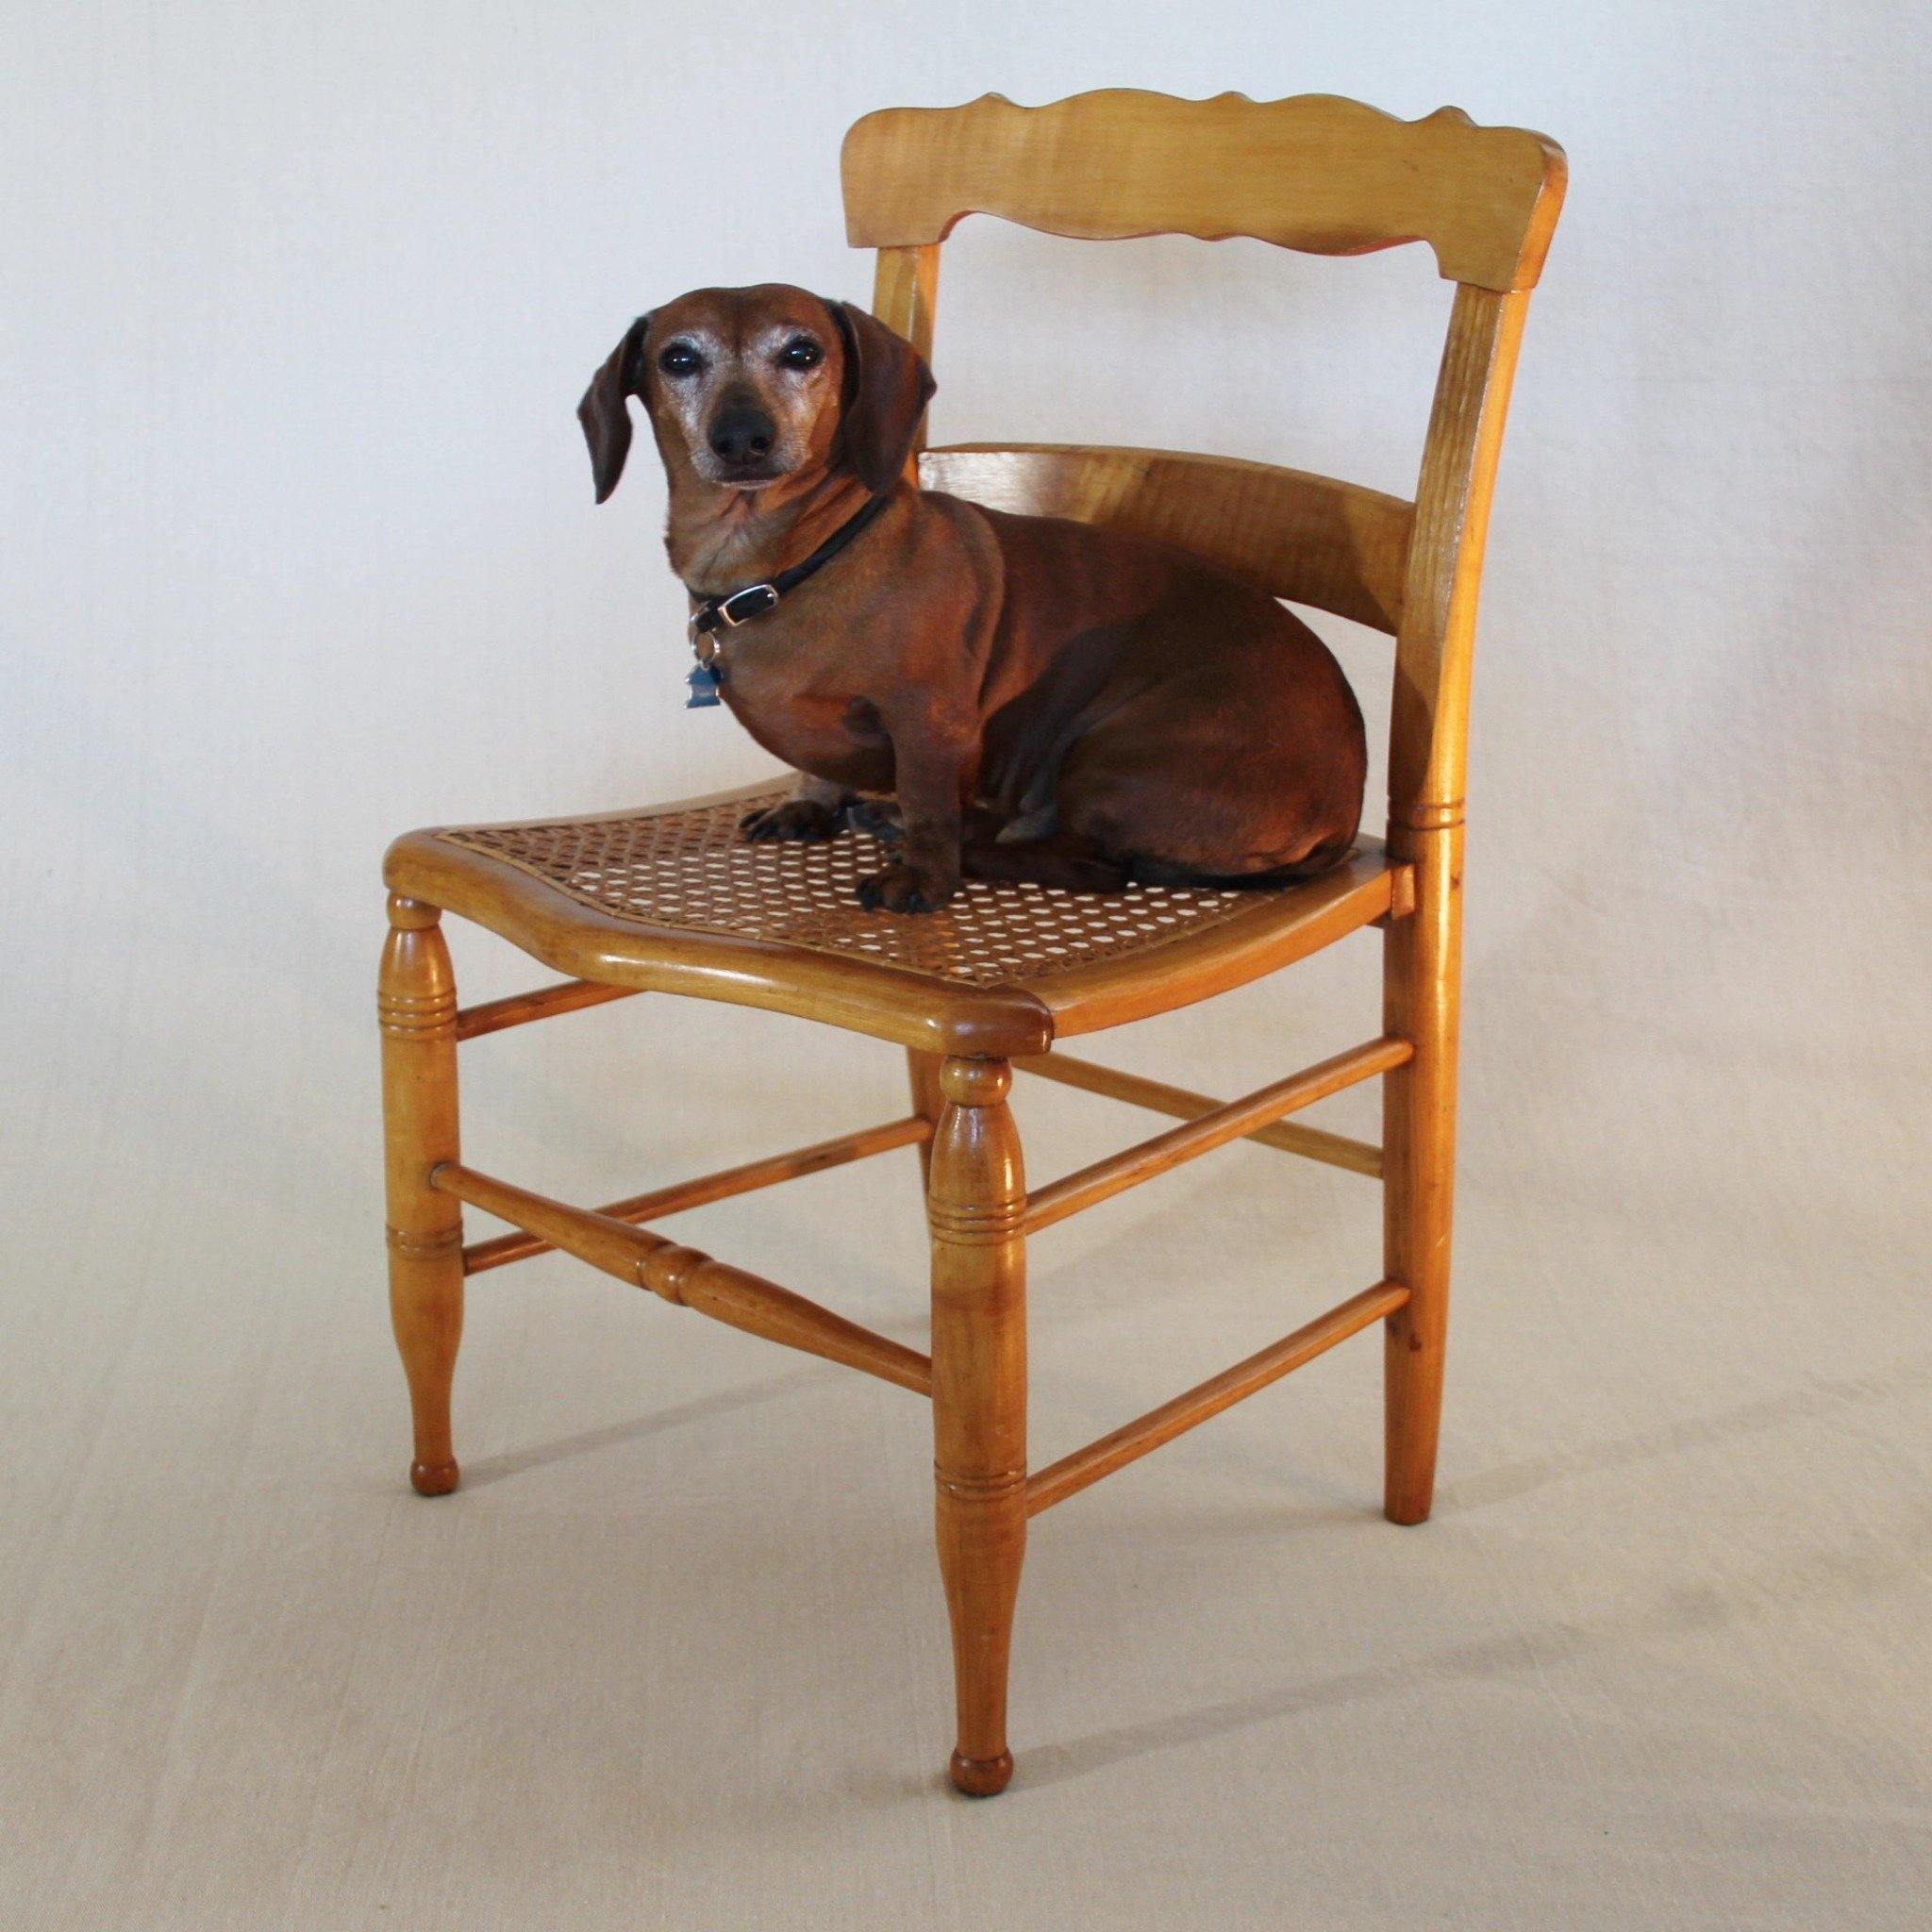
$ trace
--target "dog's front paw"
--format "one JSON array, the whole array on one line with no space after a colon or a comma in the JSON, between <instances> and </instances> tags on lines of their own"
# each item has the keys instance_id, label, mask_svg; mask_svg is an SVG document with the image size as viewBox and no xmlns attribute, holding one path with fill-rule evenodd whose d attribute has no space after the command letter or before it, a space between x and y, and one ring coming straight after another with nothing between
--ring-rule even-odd
<instances>
[{"instance_id":1,"label":"dog's front paw","mask_svg":"<svg viewBox=\"0 0 1932 1932\"><path fill-rule=\"evenodd\" d=\"M958 889L958 876L945 877L929 869L900 861L859 880L856 891L858 903L866 908L915 914L937 911L947 903Z\"/></svg>"},{"instance_id":2,"label":"dog's front paw","mask_svg":"<svg viewBox=\"0 0 1932 1932\"><path fill-rule=\"evenodd\" d=\"M741 817L739 827L741 838L751 842L796 841L822 842L832 839L840 831L843 819L842 810L810 800L794 798L774 807L758 808Z\"/></svg>"}]
</instances>

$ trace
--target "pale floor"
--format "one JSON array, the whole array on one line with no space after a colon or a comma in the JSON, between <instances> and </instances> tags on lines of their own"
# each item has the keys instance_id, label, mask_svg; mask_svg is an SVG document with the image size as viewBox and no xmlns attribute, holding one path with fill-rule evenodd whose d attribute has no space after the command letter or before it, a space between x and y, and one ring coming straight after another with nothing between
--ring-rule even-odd
<instances>
[{"instance_id":1,"label":"pale floor","mask_svg":"<svg viewBox=\"0 0 1932 1932\"><path fill-rule=\"evenodd\" d=\"M918 1399L631 1295L553 1257L476 1281L458 1392L463 1492L431 1504L408 1493L402 1393L383 1319L373 1174L373 1055L325 1026L297 1031L287 1068L263 1075L196 1052L88 1067L39 1113L7 1293L3 1923L12 1928L538 1928L1339 1926L1908 1928L1928 1923L1927 1342L1894 1227L1802 1194L1706 1185L1690 1158L1640 1198L1525 1128L1505 1075L1474 1044L1449 1414L1437 1518L1409 1531L1379 1518L1379 1345L1367 1336L1036 1524L1020 1605L1010 1792L976 1805L944 1789L949 1664L928 1522L928 1424ZM1243 1146L1040 1238L1032 1277L1036 1460L1045 1460L1291 1327L1375 1274L1374 1184ZM893 1056L768 1018L684 1017L640 1001L473 1048L471 1159L585 1200L897 1111ZM913 1156L904 1153L693 1215L679 1231L908 1340L923 1333ZM1039 1178L1146 1128L1149 1117L1034 1085L1022 1096ZM1267 1060L1212 1069L1230 1091L1343 1041L1331 1018ZM573 1081L614 1083L656 1063L628 1121L605 1124ZM246 1090L258 1129L209 1160L207 1138ZM1157 1033L1120 1058L1179 1074ZM1358 1095L1327 1117L1366 1127Z\"/></svg>"}]
</instances>

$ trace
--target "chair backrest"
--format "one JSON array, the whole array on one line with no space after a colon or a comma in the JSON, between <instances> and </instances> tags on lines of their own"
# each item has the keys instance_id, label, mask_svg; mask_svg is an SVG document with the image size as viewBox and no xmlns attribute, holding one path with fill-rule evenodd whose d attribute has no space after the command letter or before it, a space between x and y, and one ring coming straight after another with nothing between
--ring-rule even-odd
<instances>
[{"instance_id":1,"label":"chair backrest","mask_svg":"<svg viewBox=\"0 0 1932 1932\"><path fill-rule=\"evenodd\" d=\"M1136 449L998 444L925 450L918 458L923 482L995 507L1081 518L1166 540L1205 557L1278 596L1374 625L1398 641L1390 758L1391 836L1460 822L1475 608L1495 467L1527 296L1539 275L1564 193L1565 158L1552 141L1524 129L1478 126L1455 108L1409 124L1349 100L1315 94L1259 104L1236 93L1201 101L1110 89L1028 109L992 94L954 109L893 108L865 116L847 133L841 165L849 241L879 251L874 311L930 356L940 245L962 215L983 212L1053 234L1099 240L1179 232L1208 241L1241 235L1315 254L1356 254L1422 240L1457 290L1413 502L1307 473L1230 458Z\"/></svg>"}]
</instances>

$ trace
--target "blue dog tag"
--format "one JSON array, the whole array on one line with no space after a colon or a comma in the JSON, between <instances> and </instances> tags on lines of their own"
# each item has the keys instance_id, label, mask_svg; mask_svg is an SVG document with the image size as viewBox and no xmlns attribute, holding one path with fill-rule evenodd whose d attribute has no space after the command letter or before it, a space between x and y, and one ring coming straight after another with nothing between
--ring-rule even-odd
<instances>
[{"instance_id":1,"label":"blue dog tag","mask_svg":"<svg viewBox=\"0 0 1932 1932\"><path fill-rule=\"evenodd\" d=\"M699 708L718 706L722 702L719 693L721 680L714 665L700 663L692 669L688 677L690 695L685 708Z\"/></svg>"}]
</instances>

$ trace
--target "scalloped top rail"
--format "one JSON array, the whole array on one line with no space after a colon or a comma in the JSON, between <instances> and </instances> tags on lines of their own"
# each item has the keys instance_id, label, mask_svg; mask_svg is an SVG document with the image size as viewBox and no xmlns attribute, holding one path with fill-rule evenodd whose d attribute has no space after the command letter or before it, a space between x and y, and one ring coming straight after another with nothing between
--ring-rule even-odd
<instances>
[{"instance_id":1,"label":"scalloped top rail","mask_svg":"<svg viewBox=\"0 0 1932 1932\"><path fill-rule=\"evenodd\" d=\"M904 247L940 242L966 213L989 213L1041 231L1087 240L1180 232L1210 241L1243 235L1305 252L1348 256L1422 240L1432 247L1444 278L1499 291L1536 284L1562 200L1566 173L1563 151L1545 136L1520 128L1478 125L1454 107L1410 123L1343 97L1311 94L1261 103L1234 92L1196 101L1137 90L1100 90L1029 109L992 93L955 108L886 108L862 117L847 133L841 158L848 236L854 247Z\"/></svg>"}]
</instances>

